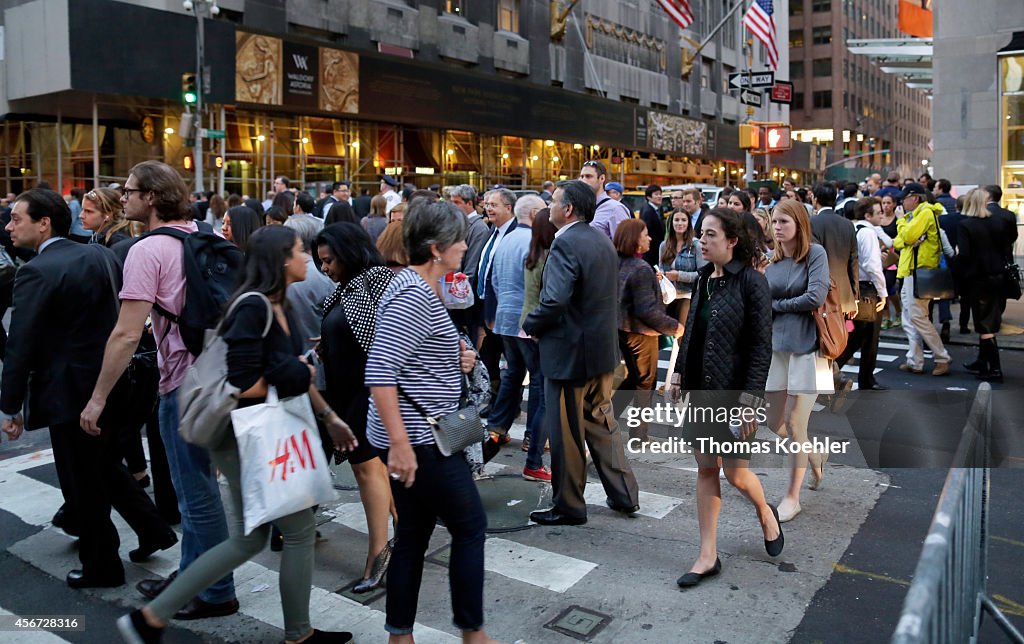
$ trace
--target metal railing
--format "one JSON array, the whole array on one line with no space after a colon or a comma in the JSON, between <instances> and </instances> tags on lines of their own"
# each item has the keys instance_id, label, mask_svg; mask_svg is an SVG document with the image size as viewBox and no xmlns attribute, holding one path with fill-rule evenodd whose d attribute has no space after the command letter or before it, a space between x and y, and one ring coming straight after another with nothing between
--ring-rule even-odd
<instances>
[{"instance_id":1,"label":"metal railing","mask_svg":"<svg viewBox=\"0 0 1024 644\"><path fill-rule=\"evenodd\" d=\"M905 599L901 616L890 642L897 644L976 642L984 614L988 613L1010 640L1024 644L1024 639L993 602L986 593L991 423L992 390L988 383L981 383L973 402L963 434L942 492L915 571L914 580Z\"/></svg>"}]
</instances>

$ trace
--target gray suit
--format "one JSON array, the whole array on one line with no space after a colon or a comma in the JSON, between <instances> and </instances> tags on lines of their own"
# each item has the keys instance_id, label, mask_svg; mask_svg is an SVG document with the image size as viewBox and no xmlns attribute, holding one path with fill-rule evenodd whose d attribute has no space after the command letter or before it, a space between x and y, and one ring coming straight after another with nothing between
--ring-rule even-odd
<instances>
[{"instance_id":1,"label":"gray suit","mask_svg":"<svg viewBox=\"0 0 1024 644\"><path fill-rule=\"evenodd\" d=\"M837 214L830 207L811 217L811 224L813 241L824 247L827 255L830 275L836 284L843 312L855 312L857 299L859 295L859 262L855 228L852 222Z\"/></svg>"},{"instance_id":2,"label":"gray suit","mask_svg":"<svg viewBox=\"0 0 1024 644\"><path fill-rule=\"evenodd\" d=\"M561 431L552 431L552 484L555 510L569 517L586 519L586 504L583 497L586 482L585 441L610 502L620 509L638 505L638 487L624 452L623 439L613 412L611 399L613 371L620 361L618 345L618 256L609 239L600 231L581 221L561 233L553 243L545 266L539 306L528 315L523 325L524 330L540 342L541 369L545 377L546 422L553 428L560 425Z\"/></svg>"}]
</instances>

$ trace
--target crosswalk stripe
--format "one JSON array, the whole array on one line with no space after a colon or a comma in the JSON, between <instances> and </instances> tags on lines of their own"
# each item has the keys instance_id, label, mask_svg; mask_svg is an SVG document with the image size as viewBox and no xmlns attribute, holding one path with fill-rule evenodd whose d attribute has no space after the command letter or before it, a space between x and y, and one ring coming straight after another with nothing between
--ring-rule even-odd
<instances>
[{"instance_id":1,"label":"crosswalk stripe","mask_svg":"<svg viewBox=\"0 0 1024 644\"><path fill-rule=\"evenodd\" d=\"M657 519L661 519L668 515L672 510L682 504L682 499L641 491L639 491L639 503L640 507L637 514ZM585 489L584 498L588 505L607 507L605 501L607 497L600 481L589 480Z\"/></svg>"},{"instance_id":2,"label":"crosswalk stripe","mask_svg":"<svg viewBox=\"0 0 1024 644\"><path fill-rule=\"evenodd\" d=\"M849 365L841 367L841 371L846 373L859 374L859 366ZM873 370L873 374L877 374L883 370L880 368L876 368Z\"/></svg>"},{"instance_id":3,"label":"crosswalk stripe","mask_svg":"<svg viewBox=\"0 0 1024 644\"><path fill-rule=\"evenodd\" d=\"M877 361L889 363L897 360L900 356L888 354L877 354L876 358ZM861 359L861 353L862 352L858 351L854 353L853 357L857 359Z\"/></svg>"},{"instance_id":4,"label":"crosswalk stripe","mask_svg":"<svg viewBox=\"0 0 1024 644\"><path fill-rule=\"evenodd\" d=\"M45 465L53 462L53 456L52 449L47 448L34 452L2 460L0 460L0 473L8 472L13 473L36 467L41 465Z\"/></svg>"},{"instance_id":5,"label":"crosswalk stripe","mask_svg":"<svg viewBox=\"0 0 1024 644\"><path fill-rule=\"evenodd\" d=\"M321 630L350 630L369 641L377 641L384 633L384 612L356 603L327 589L313 587L310 604L314 624ZM0 508L17 516L24 522L36 526L45 526L63 499L59 489L16 472L0 472ZM240 613L279 628L283 628L277 572L250 560L234 571L237 592L241 603ZM38 568L60 579L71 569L80 566L74 549L54 547L55 543L71 540L56 529L48 528L12 545L8 551ZM178 568L180 543L141 564L124 561L130 582L121 588L89 591L106 599L115 599L138 603L131 586L141 569L164 577ZM416 624L417 641L448 644L460 640L448 633ZM128 551L126 545L136 542L134 534L117 514L111 515L123 542L122 551ZM362 513L361 504L343 504L347 516L356 516L354 505ZM42 644L64 641L58 638L37 640ZM41 461L28 459L30 466L38 465Z\"/></svg>"},{"instance_id":6,"label":"crosswalk stripe","mask_svg":"<svg viewBox=\"0 0 1024 644\"><path fill-rule=\"evenodd\" d=\"M591 571L598 567L598 564L522 544L502 538L493 537L487 539L485 547L485 570L516 580L560 593L567 591Z\"/></svg>"}]
</instances>

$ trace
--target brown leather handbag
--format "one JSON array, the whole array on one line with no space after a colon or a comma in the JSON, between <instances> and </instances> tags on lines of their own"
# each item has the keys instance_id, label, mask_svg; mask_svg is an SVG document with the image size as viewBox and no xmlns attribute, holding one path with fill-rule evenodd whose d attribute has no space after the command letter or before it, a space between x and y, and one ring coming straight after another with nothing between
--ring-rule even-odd
<instances>
[{"instance_id":1,"label":"brown leather handbag","mask_svg":"<svg viewBox=\"0 0 1024 644\"><path fill-rule=\"evenodd\" d=\"M835 281L830 278L829 290L824 303L817 309L810 311L817 327L819 342L819 351L824 358L831 360L838 358L846 348L848 341L848 333L845 319L840 302L838 291Z\"/></svg>"}]
</instances>

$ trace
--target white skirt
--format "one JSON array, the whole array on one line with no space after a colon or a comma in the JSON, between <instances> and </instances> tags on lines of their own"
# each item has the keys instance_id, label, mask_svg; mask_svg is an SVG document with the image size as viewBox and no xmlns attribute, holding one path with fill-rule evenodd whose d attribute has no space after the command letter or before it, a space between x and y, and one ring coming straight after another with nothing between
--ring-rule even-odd
<instances>
[{"instance_id":1,"label":"white skirt","mask_svg":"<svg viewBox=\"0 0 1024 644\"><path fill-rule=\"evenodd\" d=\"M773 351L771 364L767 380L766 391L770 392L783 391L793 394L798 393L834 394L833 374L830 362L816 352L803 354L777 351Z\"/></svg>"}]
</instances>

